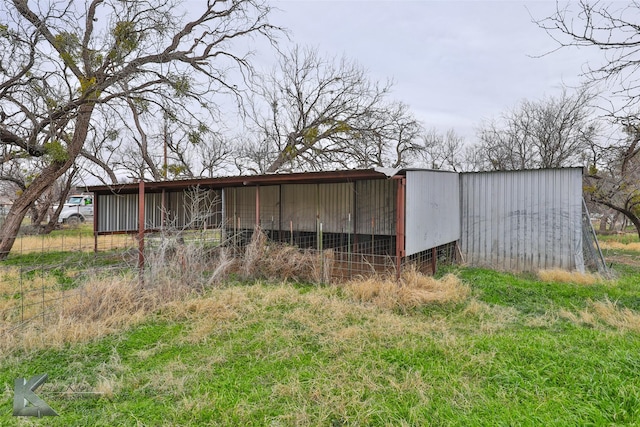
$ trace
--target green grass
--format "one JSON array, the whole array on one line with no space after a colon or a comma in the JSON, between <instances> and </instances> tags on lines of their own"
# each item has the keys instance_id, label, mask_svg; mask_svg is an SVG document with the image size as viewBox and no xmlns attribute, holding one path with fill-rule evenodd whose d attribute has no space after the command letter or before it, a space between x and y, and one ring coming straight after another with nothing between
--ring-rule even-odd
<instances>
[{"instance_id":1,"label":"green grass","mask_svg":"<svg viewBox=\"0 0 640 427\"><path fill-rule=\"evenodd\" d=\"M598 234L598 240L604 242L616 242L626 244L632 243L636 243L640 241L638 235L635 231L635 229L631 229L623 234Z\"/></svg>"},{"instance_id":2,"label":"green grass","mask_svg":"<svg viewBox=\"0 0 640 427\"><path fill-rule=\"evenodd\" d=\"M619 278L592 286L538 281L532 274L517 275L476 268L443 268L438 274L455 273L471 288L471 296L462 303L419 307L415 309L384 309L370 303L356 302L346 287L230 282L203 295L157 307L147 319L119 332L81 343L57 345L41 350L14 349L0 357L0 426L48 425L53 426L418 426L521 425L525 426L640 425L640 263L636 263L639 252L612 250L607 253ZM36 392L61 415L44 419L19 419L11 416L14 378L49 373L49 380ZM613 301L617 312L626 315L622 324L595 315L594 304ZM588 321L580 313L596 316Z\"/></svg>"},{"instance_id":3,"label":"green grass","mask_svg":"<svg viewBox=\"0 0 640 427\"><path fill-rule=\"evenodd\" d=\"M199 309L197 303L180 315L169 309L159 309L152 318L125 331L86 343L38 351L17 351L0 360L0 383L5 385L0 396L0 425L102 426L173 425L328 425L640 425L640 333L611 327L575 324L557 315L561 309L577 312L590 302L614 298L623 306L637 309L638 284L581 286L541 283L528 276L518 276L479 269L457 269L459 275L472 287L474 296L468 303L454 306L401 312L353 302L342 289L334 287L296 287L289 285L241 284L214 290L201 299L221 302L229 316L212 316L211 310ZM44 420L11 418L13 379L47 372L50 379L38 392L61 416ZM106 379L112 394L102 395L72 393L101 390Z\"/></svg>"}]
</instances>

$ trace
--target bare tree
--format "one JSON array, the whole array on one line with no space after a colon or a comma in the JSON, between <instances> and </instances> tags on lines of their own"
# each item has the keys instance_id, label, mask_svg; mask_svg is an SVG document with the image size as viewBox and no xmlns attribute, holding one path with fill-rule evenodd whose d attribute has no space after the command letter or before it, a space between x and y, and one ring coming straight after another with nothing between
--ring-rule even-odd
<instances>
[{"instance_id":1,"label":"bare tree","mask_svg":"<svg viewBox=\"0 0 640 427\"><path fill-rule=\"evenodd\" d=\"M411 164L416 165L421 162L422 147L420 138L424 130L421 124L414 118L407 105L400 102L392 102L383 104L372 110L369 116L362 118L358 125L358 131L349 134L342 145L342 150L339 155L335 156L333 161L343 167L357 167L361 168L382 167L404 167Z\"/></svg>"},{"instance_id":2,"label":"bare tree","mask_svg":"<svg viewBox=\"0 0 640 427\"><path fill-rule=\"evenodd\" d=\"M636 74L640 61L640 2L634 1L605 3L597 1L580 0L568 2L557 2L555 13L536 22L543 29L557 42L559 47L574 47L598 49L604 53L602 65L585 64L585 76L592 82L600 82L610 85L615 95L619 95L624 100L623 105L614 108L613 114L617 115L616 111L621 111L622 116L629 114L622 111L636 110L640 97L640 80Z\"/></svg>"},{"instance_id":3,"label":"bare tree","mask_svg":"<svg viewBox=\"0 0 640 427\"><path fill-rule=\"evenodd\" d=\"M254 139L243 146L238 161L238 168L262 173L281 170L308 169L316 170L339 167L371 165L400 165L404 163L403 155L410 153L415 145L413 140L422 128L403 104L387 101L390 89L390 83L381 84L370 80L362 67L344 58L339 60L321 57L316 50L297 47L282 57L279 66L270 74L262 77L255 82L252 112L249 117Z\"/></svg>"},{"instance_id":4,"label":"bare tree","mask_svg":"<svg viewBox=\"0 0 640 427\"><path fill-rule=\"evenodd\" d=\"M434 127L422 135L422 143L421 152L423 160L423 164L430 169L443 170L449 170L459 172L467 169L465 155L465 151L464 139L455 133L453 129L448 130L445 134L439 133Z\"/></svg>"},{"instance_id":5,"label":"bare tree","mask_svg":"<svg viewBox=\"0 0 640 427\"><path fill-rule=\"evenodd\" d=\"M596 49L604 53L601 65L587 63L585 76L590 84L602 83L612 91L610 116L623 127L625 136L612 143L601 145L593 144L590 151L588 175L585 179L585 195L592 201L621 213L632 222L640 235L640 128L637 110L640 97L640 78L637 72L640 62L640 1L604 3L582 0L564 4L557 3L555 13L537 22L558 44L560 48L575 47Z\"/></svg>"},{"instance_id":6,"label":"bare tree","mask_svg":"<svg viewBox=\"0 0 640 427\"><path fill-rule=\"evenodd\" d=\"M640 124L628 123L624 128L625 137L616 142L603 146L596 146L593 150L594 155L591 159L587 174L585 178L585 195L589 200L621 213L634 225L640 238Z\"/></svg>"},{"instance_id":7,"label":"bare tree","mask_svg":"<svg viewBox=\"0 0 640 427\"><path fill-rule=\"evenodd\" d=\"M14 0L0 4L0 119L0 146L4 163L27 158L45 158L44 165L13 205L0 229L0 259L7 256L26 212L51 184L74 164L84 149L92 121L100 111L126 109L130 101L159 105L166 103L177 109L206 111L213 102L209 95L223 92L232 93L237 91L227 72L231 69L250 71L247 55L233 41L258 36L271 37L274 28L265 21L270 8L261 0L207 1L180 15L180 1L147 1L95 0L88 2L48 2L37 6L25 0Z\"/></svg>"},{"instance_id":8,"label":"bare tree","mask_svg":"<svg viewBox=\"0 0 640 427\"><path fill-rule=\"evenodd\" d=\"M483 169L494 170L511 170L541 168L551 168L580 165L584 163L585 154L596 137L598 128L591 106L594 96L584 88L570 95L565 88L559 97L548 97L538 101L523 101L516 108L504 114L497 120L493 120L483 125L478 132L479 143L474 147L476 159L481 164Z\"/></svg>"}]
</instances>

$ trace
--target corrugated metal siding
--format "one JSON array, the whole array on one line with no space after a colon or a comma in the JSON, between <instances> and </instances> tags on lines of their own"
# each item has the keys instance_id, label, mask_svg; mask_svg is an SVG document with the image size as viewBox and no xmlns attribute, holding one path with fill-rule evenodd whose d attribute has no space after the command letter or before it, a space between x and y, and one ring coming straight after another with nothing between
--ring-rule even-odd
<instances>
[{"instance_id":1,"label":"corrugated metal siding","mask_svg":"<svg viewBox=\"0 0 640 427\"><path fill-rule=\"evenodd\" d=\"M162 193L145 193L144 197L145 209L145 229L158 229L162 227Z\"/></svg>"},{"instance_id":2,"label":"corrugated metal siding","mask_svg":"<svg viewBox=\"0 0 640 427\"><path fill-rule=\"evenodd\" d=\"M221 222L221 212L220 191L188 189L183 191L166 192L165 196L164 217L164 228L175 229L180 229L192 227L217 227ZM138 230L138 194L119 195L115 194L98 195L98 232L132 232ZM162 193L145 193L145 229L162 229L163 212Z\"/></svg>"},{"instance_id":3,"label":"corrugated metal siding","mask_svg":"<svg viewBox=\"0 0 640 427\"><path fill-rule=\"evenodd\" d=\"M282 226L284 230L288 230L292 226L294 231L306 231L311 232L316 231L316 227L318 211L318 184L289 184L287 185L282 185L281 191L282 197L281 201L282 205Z\"/></svg>"},{"instance_id":4,"label":"corrugated metal siding","mask_svg":"<svg viewBox=\"0 0 640 427\"><path fill-rule=\"evenodd\" d=\"M355 228L357 234L395 235L396 217L396 195L397 191L396 182L392 180L367 180L367 181L356 181L356 223Z\"/></svg>"},{"instance_id":5,"label":"corrugated metal siding","mask_svg":"<svg viewBox=\"0 0 640 427\"><path fill-rule=\"evenodd\" d=\"M255 227L256 213L256 187L234 187L225 189L225 216L224 220L228 227L244 229L252 229Z\"/></svg>"},{"instance_id":6,"label":"corrugated metal siding","mask_svg":"<svg viewBox=\"0 0 640 427\"><path fill-rule=\"evenodd\" d=\"M175 228L209 228L220 227L222 222L221 190L216 190L192 188L181 192L175 192L176 196L172 201L176 204L168 205L167 212L177 214L178 219L175 223ZM161 203L161 198L158 202Z\"/></svg>"},{"instance_id":7,"label":"corrugated metal siding","mask_svg":"<svg viewBox=\"0 0 640 427\"><path fill-rule=\"evenodd\" d=\"M338 233L345 233L352 232L353 227L349 221L349 216L352 215L353 209L354 183L332 183L330 184L318 184L319 212L319 221L322 223L324 232Z\"/></svg>"},{"instance_id":8,"label":"corrugated metal siding","mask_svg":"<svg viewBox=\"0 0 640 427\"><path fill-rule=\"evenodd\" d=\"M135 231L138 227L138 194L132 194L120 195L112 194L106 195L97 195L97 218L98 222L97 227L98 232L118 232Z\"/></svg>"},{"instance_id":9,"label":"corrugated metal siding","mask_svg":"<svg viewBox=\"0 0 640 427\"><path fill-rule=\"evenodd\" d=\"M260 224L263 229L268 230L279 230L280 212L280 186L260 186L259 188L260 210Z\"/></svg>"},{"instance_id":10,"label":"corrugated metal siding","mask_svg":"<svg viewBox=\"0 0 640 427\"><path fill-rule=\"evenodd\" d=\"M410 255L451 242L459 240L461 234L460 215L460 191L459 178L457 173L429 171L408 171L406 175L406 222L405 226L406 242L406 255Z\"/></svg>"},{"instance_id":11,"label":"corrugated metal siding","mask_svg":"<svg viewBox=\"0 0 640 427\"><path fill-rule=\"evenodd\" d=\"M467 263L478 266L485 266L512 271L535 271L541 269L558 268L583 270L581 222L582 206L582 172L580 168L461 174L461 194L462 226L461 249Z\"/></svg>"}]
</instances>

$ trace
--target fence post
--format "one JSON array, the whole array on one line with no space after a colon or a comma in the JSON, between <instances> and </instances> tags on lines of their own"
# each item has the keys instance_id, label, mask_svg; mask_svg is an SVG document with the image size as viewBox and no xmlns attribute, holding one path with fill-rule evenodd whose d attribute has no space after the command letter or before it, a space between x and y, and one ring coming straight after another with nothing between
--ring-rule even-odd
<instances>
[{"instance_id":1,"label":"fence post","mask_svg":"<svg viewBox=\"0 0 640 427\"><path fill-rule=\"evenodd\" d=\"M324 263L323 242L323 224L321 221L319 224L318 246L320 257L321 279L321 283L325 282L324 277L325 279Z\"/></svg>"},{"instance_id":2,"label":"fence post","mask_svg":"<svg viewBox=\"0 0 640 427\"><path fill-rule=\"evenodd\" d=\"M24 321L24 300L23 279L23 267L21 266L19 270L20 293L21 309L21 323L25 322Z\"/></svg>"},{"instance_id":3,"label":"fence post","mask_svg":"<svg viewBox=\"0 0 640 427\"><path fill-rule=\"evenodd\" d=\"M352 232L351 223L351 213L349 213L348 216L348 225L347 229L348 243L347 247L348 263L348 272L349 278L351 278L352 272L352 258L351 237L351 230Z\"/></svg>"}]
</instances>

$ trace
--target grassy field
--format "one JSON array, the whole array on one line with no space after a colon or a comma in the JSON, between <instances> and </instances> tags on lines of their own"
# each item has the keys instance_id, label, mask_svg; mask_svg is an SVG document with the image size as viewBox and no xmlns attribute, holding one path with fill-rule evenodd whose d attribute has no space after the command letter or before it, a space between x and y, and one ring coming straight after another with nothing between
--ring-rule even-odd
<instances>
[{"instance_id":1,"label":"grassy field","mask_svg":"<svg viewBox=\"0 0 640 427\"><path fill-rule=\"evenodd\" d=\"M74 308L45 330L33 329L0 344L0 425L13 426L189 426L193 425L270 426L579 425L640 425L640 255L633 239L624 242L610 238L602 247L618 278L612 280L563 277L558 274L516 275L471 268L442 269L437 282L418 276L406 278L401 288L381 280L322 286L300 284L229 281L198 293L185 284L159 283L137 290L131 277L113 277L109 282L89 283ZM36 392L61 415L41 420L11 417L14 379L47 372L49 380Z\"/></svg>"}]
</instances>

